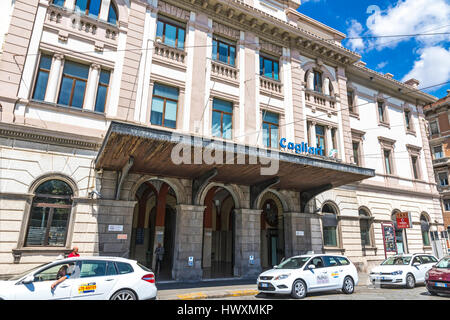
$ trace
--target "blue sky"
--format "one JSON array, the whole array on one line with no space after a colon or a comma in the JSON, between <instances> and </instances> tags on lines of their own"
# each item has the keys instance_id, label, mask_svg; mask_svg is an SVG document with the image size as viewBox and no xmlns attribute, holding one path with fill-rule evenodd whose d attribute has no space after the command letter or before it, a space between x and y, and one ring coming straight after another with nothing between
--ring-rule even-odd
<instances>
[{"instance_id":1,"label":"blue sky","mask_svg":"<svg viewBox=\"0 0 450 320\"><path fill-rule=\"evenodd\" d=\"M450 0L319 0L304 0L298 11L344 33L349 37L358 39L348 39L343 42L344 46L362 55L362 61L366 62L368 67L379 72L394 74L395 80L404 81L411 78L417 78L421 83L419 87L423 88L450 81L450 35L438 35L417 37L361 38L360 37L386 36L450 32ZM440 98L445 96L450 88L450 83L439 87L423 90Z\"/></svg>"}]
</instances>

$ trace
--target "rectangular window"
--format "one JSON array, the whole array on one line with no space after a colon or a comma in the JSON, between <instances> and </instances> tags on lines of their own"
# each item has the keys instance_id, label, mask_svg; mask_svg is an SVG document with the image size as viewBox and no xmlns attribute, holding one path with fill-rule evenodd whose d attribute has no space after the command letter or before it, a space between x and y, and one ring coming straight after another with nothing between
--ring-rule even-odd
<instances>
[{"instance_id":1,"label":"rectangular window","mask_svg":"<svg viewBox=\"0 0 450 320\"><path fill-rule=\"evenodd\" d=\"M349 90L347 91L348 107L350 113L355 113L354 104L354 95L353 91Z\"/></svg>"},{"instance_id":2,"label":"rectangular window","mask_svg":"<svg viewBox=\"0 0 450 320\"><path fill-rule=\"evenodd\" d=\"M445 211L450 211L450 199L446 199L445 201L444 199L444 205Z\"/></svg>"},{"instance_id":3,"label":"rectangular window","mask_svg":"<svg viewBox=\"0 0 450 320\"><path fill-rule=\"evenodd\" d=\"M378 101L378 105L379 121L381 123L386 123L385 110L385 106L383 102L382 101Z\"/></svg>"},{"instance_id":4,"label":"rectangular window","mask_svg":"<svg viewBox=\"0 0 450 320\"><path fill-rule=\"evenodd\" d=\"M416 180L420 178L419 173L418 161L418 157L416 156L411 156L411 160L413 169L413 175Z\"/></svg>"},{"instance_id":5,"label":"rectangular window","mask_svg":"<svg viewBox=\"0 0 450 320\"><path fill-rule=\"evenodd\" d=\"M52 61L52 57L48 55L42 55L40 59L39 67L36 79L33 97L34 100L43 101L45 97L48 82Z\"/></svg>"},{"instance_id":6,"label":"rectangular window","mask_svg":"<svg viewBox=\"0 0 450 320\"><path fill-rule=\"evenodd\" d=\"M406 127L408 131L411 131L412 130L411 123L411 112L407 110L404 111L404 112Z\"/></svg>"},{"instance_id":7,"label":"rectangular window","mask_svg":"<svg viewBox=\"0 0 450 320\"><path fill-rule=\"evenodd\" d=\"M167 19L158 19L157 26L157 35L156 33L157 38L160 38L163 43L171 47L177 48L184 51L185 37L185 27L181 26L181 24L171 20Z\"/></svg>"},{"instance_id":8,"label":"rectangular window","mask_svg":"<svg viewBox=\"0 0 450 320\"><path fill-rule=\"evenodd\" d=\"M175 129L176 127L177 112L179 89L175 88L166 86L158 84L155 84L153 93L151 115L151 123L157 125L161 126Z\"/></svg>"},{"instance_id":9,"label":"rectangular window","mask_svg":"<svg viewBox=\"0 0 450 320\"><path fill-rule=\"evenodd\" d=\"M263 111L263 139L265 147L270 148L277 148L278 144L279 130L279 116L276 114L265 111Z\"/></svg>"},{"instance_id":10,"label":"rectangular window","mask_svg":"<svg viewBox=\"0 0 450 320\"><path fill-rule=\"evenodd\" d=\"M217 99L213 100L212 125L212 134L213 136L225 139L232 139L232 125L233 105L232 103Z\"/></svg>"},{"instance_id":11,"label":"rectangular window","mask_svg":"<svg viewBox=\"0 0 450 320\"><path fill-rule=\"evenodd\" d=\"M436 159L440 159L444 157L442 146L438 146L433 148L434 154L434 158Z\"/></svg>"},{"instance_id":12,"label":"rectangular window","mask_svg":"<svg viewBox=\"0 0 450 320\"><path fill-rule=\"evenodd\" d=\"M321 147L324 152L324 154L327 154L326 150L325 141L325 127L323 126L317 125L315 126L316 132L316 138L317 148Z\"/></svg>"},{"instance_id":13,"label":"rectangular window","mask_svg":"<svg viewBox=\"0 0 450 320\"><path fill-rule=\"evenodd\" d=\"M434 135L439 134L439 130L438 126L437 121L432 121L434 122L430 122L430 127L431 135Z\"/></svg>"},{"instance_id":14,"label":"rectangular window","mask_svg":"<svg viewBox=\"0 0 450 320\"><path fill-rule=\"evenodd\" d=\"M95 107L95 111L98 112L104 113L105 111L105 107L108 93L110 78L110 72L105 70L101 70L98 86L96 101Z\"/></svg>"},{"instance_id":15,"label":"rectangular window","mask_svg":"<svg viewBox=\"0 0 450 320\"><path fill-rule=\"evenodd\" d=\"M233 66L235 66L236 54L236 46L231 44L224 40L222 40L218 38L214 38L213 43L213 52L212 57L214 61L219 61L226 64Z\"/></svg>"},{"instance_id":16,"label":"rectangular window","mask_svg":"<svg viewBox=\"0 0 450 320\"><path fill-rule=\"evenodd\" d=\"M438 177L440 186L448 186L448 174L445 172L440 172L442 173L438 173Z\"/></svg>"},{"instance_id":17,"label":"rectangular window","mask_svg":"<svg viewBox=\"0 0 450 320\"><path fill-rule=\"evenodd\" d=\"M53 5L63 7L65 2L65 0L53 0L52 3Z\"/></svg>"},{"instance_id":18,"label":"rectangular window","mask_svg":"<svg viewBox=\"0 0 450 320\"><path fill-rule=\"evenodd\" d=\"M391 151L389 150L384 150L384 157L386 173L388 175L392 175L393 173L392 166Z\"/></svg>"},{"instance_id":19,"label":"rectangular window","mask_svg":"<svg viewBox=\"0 0 450 320\"><path fill-rule=\"evenodd\" d=\"M322 93L322 73L320 71L314 70L314 91Z\"/></svg>"},{"instance_id":20,"label":"rectangular window","mask_svg":"<svg viewBox=\"0 0 450 320\"><path fill-rule=\"evenodd\" d=\"M69 61L66 61L64 65L63 76L59 95L58 104L79 108L83 108L84 99L89 72L89 67L81 64Z\"/></svg>"},{"instance_id":21,"label":"rectangular window","mask_svg":"<svg viewBox=\"0 0 450 320\"><path fill-rule=\"evenodd\" d=\"M260 75L269 78L279 81L279 62L261 55L260 56Z\"/></svg>"},{"instance_id":22,"label":"rectangular window","mask_svg":"<svg viewBox=\"0 0 450 320\"><path fill-rule=\"evenodd\" d=\"M354 141L353 144L353 153L354 163L358 166L360 165L359 152L359 147L360 143Z\"/></svg>"}]
</instances>

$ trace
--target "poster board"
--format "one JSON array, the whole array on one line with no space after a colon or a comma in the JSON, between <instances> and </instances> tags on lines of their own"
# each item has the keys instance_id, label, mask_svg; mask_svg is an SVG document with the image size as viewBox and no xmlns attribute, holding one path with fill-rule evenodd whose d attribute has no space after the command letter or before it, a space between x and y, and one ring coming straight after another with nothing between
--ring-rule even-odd
<instances>
[{"instance_id":1,"label":"poster board","mask_svg":"<svg viewBox=\"0 0 450 320\"><path fill-rule=\"evenodd\" d=\"M387 254L388 252L392 252L397 253L396 239L395 232L395 228L393 223L382 223L383 240L385 253L385 257L387 258Z\"/></svg>"}]
</instances>

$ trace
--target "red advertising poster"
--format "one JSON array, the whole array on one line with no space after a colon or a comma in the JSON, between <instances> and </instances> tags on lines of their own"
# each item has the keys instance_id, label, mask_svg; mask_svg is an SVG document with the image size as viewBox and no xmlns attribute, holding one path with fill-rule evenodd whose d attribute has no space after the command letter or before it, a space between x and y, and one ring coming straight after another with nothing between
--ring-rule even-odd
<instances>
[{"instance_id":1,"label":"red advertising poster","mask_svg":"<svg viewBox=\"0 0 450 320\"><path fill-rule=\"evenodd\" d=\"M397 229L403 229L410 228L411 226L410 220L410 216L408 212L400 212L396 214Z\"/></svg>"},{"instance_id":2,"label":"red advertising poster","mask_svg":"<svg viewBox=\"0 0 450 320\"><path fill-rule=\"evenodd\" d=\"M387 258L387 253L389 252L393 252L397 253L395 230L394 225L391 223L382 223L383 240L385 253L385 258Z\"/></svg>"}]
</instances>

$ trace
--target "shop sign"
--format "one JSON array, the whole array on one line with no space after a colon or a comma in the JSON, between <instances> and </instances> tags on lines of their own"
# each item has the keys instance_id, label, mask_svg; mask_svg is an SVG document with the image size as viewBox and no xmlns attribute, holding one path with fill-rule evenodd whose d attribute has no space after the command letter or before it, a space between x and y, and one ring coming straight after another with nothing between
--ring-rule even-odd
<instances>
[{"instance_id":1,"label":"shop sign","mask_svg":"<svg viewBox=\"0 0 450 320\"><path fill-rule=\"evenodd\" d=\"M304 236L304 231L296 231L296 236Z\"/></svg>"},{"instance_id":2,"label":"shop sign","mask_svg":"<svg viewBox=\"0 0 450 320\"><path fill-rule=\"evenodd\" d=\"M295 144L292 142L288 142L287 144L287 139L283 137L280 141L280 147L283 149L292 150L290 151L295 151L296 154L301 154L303 153L315 155L324 156L324 151L321 147L317 148L309 146L307 145L309 144L304 142L300 144Z\"/></svg>"},{"instance_id":3,"label":"shop sign","mask_svg":"<svg viewBox=\"0 0 450 320\"><path fill-rule=\"evenodd\" d=\"M127 240L127 234L118 234L117 237L118 240Z\"/></svg>"},{"instance_id":4,"label":"shop sign","mask_svg":"<svg viewBox=\"0 0 450 320\"><path fill-rule=\"evenodd\" d=\"M123 232L123 225L108 225L108 231L111 232Z\"/></svg>"},{"instance_id":5,"label":"shop sign","mask_svg":"<svg viewBox=\"0 0 450 320\"><path fill-rule=\"evenodd\" d=\"M387 252L393 252L397 253L396 241L395 234L395 229L393 224L391 223L384 223L382 224L383 238L385 253L385 257Z\"/></svg>"},{"instance_id":6,"label":"shop sign","mask_svg":"<svg viewBox=\"0 0 450 320\"><path fill-rule=\"evenodd\" d=\"M411 213L409 212L400 212L396 214L397 229L403 229L412 228L412 224Z\"/></svg>"}]
</instances>

